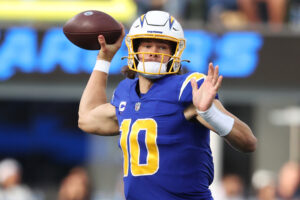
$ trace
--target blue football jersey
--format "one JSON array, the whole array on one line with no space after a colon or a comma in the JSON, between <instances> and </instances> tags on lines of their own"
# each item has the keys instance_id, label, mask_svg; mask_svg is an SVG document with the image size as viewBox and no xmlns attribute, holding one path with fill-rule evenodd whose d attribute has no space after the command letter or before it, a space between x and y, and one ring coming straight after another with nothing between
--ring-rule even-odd
<instances>
[{"instance_id":1,"label":"blue football jersey","mask_svg":"<svg viewBox=\"0 0 300 200\"><path fill-rule=\"evenodd\" d=\"M200 86L206 76L199 73L189 73L182 75L168 75L154 82L152 86L148 92L139 96L136 91L136 86L138 83L138 79L126 79L120 82L114 93L111 103L116 107L116 112L120 129L120 141L119 145L123 153L124 189L126 200L133 200L196 200L204 199L208 200L212 199L211 193L209 187L213 180L213 163L210 146L210 141L209 130L196 120L185 120L184 111L188 106L192 104L192 88L190 82L191 78L195 78Z\"/></svg>"}]
</instances>

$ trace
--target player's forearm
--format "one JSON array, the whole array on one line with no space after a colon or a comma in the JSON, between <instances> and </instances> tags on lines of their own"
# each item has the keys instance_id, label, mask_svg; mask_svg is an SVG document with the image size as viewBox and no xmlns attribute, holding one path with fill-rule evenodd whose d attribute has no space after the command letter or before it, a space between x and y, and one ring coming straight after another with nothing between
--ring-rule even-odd
<instances>
[{"instance_id":1,"label":"player's forearm","mask_svg":"<svg viewBox=\"0 0 300 200\"><path fill-rule=\"evenodd\" d=\"M221 111L225 114L234 119L234 122L231 131L225 136L224 137L226 140L228 142L235 148L240 151L245 152L252 152L256 150L256 146L257 140L249 126L234 115L226 110L218 100L214 100L216 101L214 102Z\"/></svg>"},{"instance_id":2,"label":"player's forearm","mask_svg":"<svg viewBox=\"0 0 300 200\"><path fill-rule=\"evenodd\" d=\"M224 138L234 147L239 150L243 152L252 152L256 150L257 139L256 138L247 124L236 118L235 121L232 131Z\"/></svg>"},{"instance_id":3,"label":"player's forearm","mask_svg":"<svg viewBox=\"0 0 300 200\"><path fill-rule=\"evenodd\" d=\"M88 82L81 98L79 109L79 113L82 114L87 113L98 106L107 103L106 88L108 74L95 70L92 73Z\"/></svg>"},{"instance_id":4,"label":"player's forearm","mask_svg":"<svg viewBox=\"0 0 300 200\"><path fill-rule=\"evenodd\" d=\"M204 115L197 119L203 124L211 130L215 131L217 133L221 136L225 138L227 142L228 142L235 148L240 151L245 152L251 152L255 151L257 142L256 139L248 125L242 121L234 115L226 110L223 106L219 100L214 100L215 108L209 111L208 115Z\"/></svg>"},{"instance_id":5,"label":"player's forearm","mask_svg":"<svg viewBox=\"0 0 300 200\"><path fill-rule=\"evenodd\" d=\"M94 69L91 75L87 85L82 96L79 109L79 114L85 113L90 111L98 106L103 104L107 102L106 89L107 80L110 64L111 61L118 50L121 46L124 35L124 28L122 28L122 34L116 43L111 45L106 45L105 39L103 35L98 35L98 41L101 47L100 51L99 51Z\"/></svg>"}]
</instances>

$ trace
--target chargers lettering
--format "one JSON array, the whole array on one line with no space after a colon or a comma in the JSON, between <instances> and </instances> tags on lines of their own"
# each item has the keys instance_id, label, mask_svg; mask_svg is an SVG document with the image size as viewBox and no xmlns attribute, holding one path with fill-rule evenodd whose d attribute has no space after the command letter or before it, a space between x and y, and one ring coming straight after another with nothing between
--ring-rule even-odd
<instances>
[{"instance_id":1,"label":"chargers lettering","mask_svg":"<svg viewBox=\"0 0 300 200\"><path fill-rule=\"evenodd\" d=\"M27 27L13 27L4 31L3 40L0 44L0 81L4 81L10 79L18 71L25 73L51 73L58 67L67 74L90 73L93 69L98 51L88 51L75 46L64 36L61 28L57 27L50 28L43 34L42 41L38 43L38 32L36 29ZM206 72L208 62L212 61L220 66L220 73L226 77L248 77L255 71L259 59L258 52L262 47L263 43L263 39L260 34L252 32L228 32L221 36L217 36L216 34L197 30L186 30L185 35L187 42L187 47L182 57L184 59L190 59L192 63L184 64L189 71ZM127 55L127 49L124 42L122 46L111 63L110 74L120 74L121 68L127 64L126 60L121 60L120 58Z\"/></svg>"}]
</instances>

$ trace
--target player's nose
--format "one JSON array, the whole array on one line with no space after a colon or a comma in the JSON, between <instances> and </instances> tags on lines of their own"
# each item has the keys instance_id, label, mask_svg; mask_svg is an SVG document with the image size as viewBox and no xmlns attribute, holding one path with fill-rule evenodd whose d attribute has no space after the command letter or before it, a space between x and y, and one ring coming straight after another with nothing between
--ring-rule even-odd
<instances>
[{"instance_id":1,"label":"player's nose","mask_svg":"<svg viewBox=\"0 0 300 200\"><path fill-rule=\"evenodd\" d=\"M158 47L154 46L152 46L150 51L150 55L149 53L150 57L159 57L159 53L158 55L159 51Z\"/></svg>"},{"instance_id":2,"label":"player's nose","mask_svg":"<svg viewBox=\"0 0 300 200\"><path fill-rule=\"evenodd\" d=\"M160 57L158 56L160 55L155 52L150 52L149 55L151 57Z\"/></svg>"},{"instance_id":3,"label":"player's nose","mask_svg":"<svg viewBox=\"0 0 300 200\"><path fill-rule=\"evenodd\" d=\"M160 60L158 55L153 53L154 52L150 52L144 55L144 61L148 62L147 61L149 62L150 61L156 61Z\"/></svg>"}]
</instances>

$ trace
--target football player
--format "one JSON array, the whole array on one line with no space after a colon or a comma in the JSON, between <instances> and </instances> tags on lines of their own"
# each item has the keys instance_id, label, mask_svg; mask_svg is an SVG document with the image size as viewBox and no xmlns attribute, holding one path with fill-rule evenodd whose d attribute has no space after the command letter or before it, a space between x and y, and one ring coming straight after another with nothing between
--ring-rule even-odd
<instances>
[{"instance_id":1,"label":"football player","mask_svg":"<svg viewBox=\"0 0 300 200\"><path fill-rule=\"evenodd\" d=\"M181 25L168 13L161 11L149 11L134 22L125 40L128 50L128 68L138 74L132 79L127 78L119 83L109 104L106 100L106 85L110 63L113 57L120 47L124 36L124 31L118 41L111 45L106 44L104 37L100 35L98 39L101 46L95 66L81 99L79 111L79 126L83 131L100 135L115 135L120 134L120 144L123 154L124 188L126 199L133 200L174 199L178 200L197 199L213 199L209 187L213 180L213 161L210 146L210 130L214 131L236 148L244 152L253 152L256 147L256 139L249 127L243 122L224 108L218 98L217 92L221 85L222 79L218 72L218 66L214 67L210 62L207 76L196 71L180 75L181 57L186 43Z\"/></svg>"}]
</instances>

